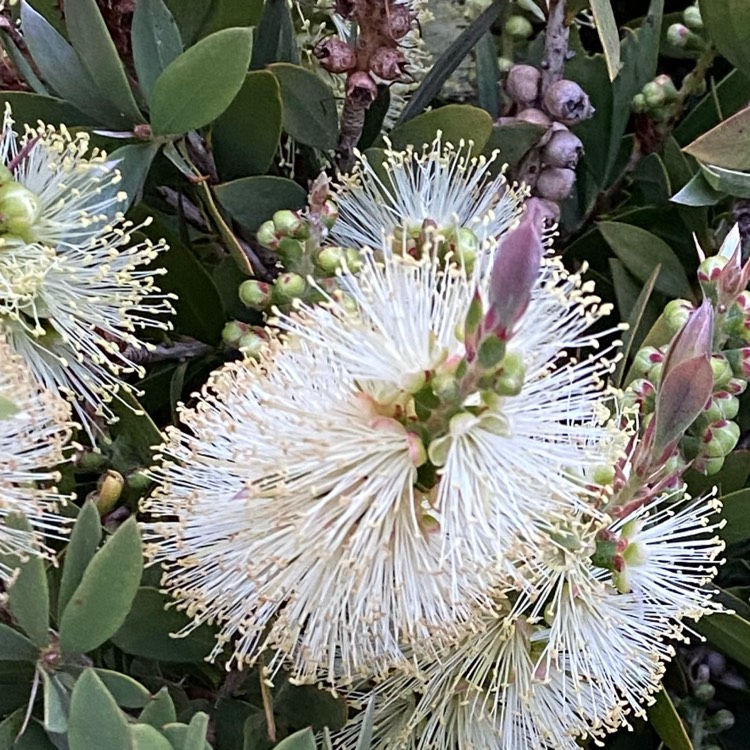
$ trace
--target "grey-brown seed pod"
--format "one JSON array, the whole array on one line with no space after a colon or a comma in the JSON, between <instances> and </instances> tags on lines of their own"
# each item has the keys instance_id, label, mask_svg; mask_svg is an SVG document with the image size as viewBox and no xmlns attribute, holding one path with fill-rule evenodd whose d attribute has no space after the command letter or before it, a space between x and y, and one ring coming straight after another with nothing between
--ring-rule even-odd
<instances>
[{"instance_id":1,"label":"grey-brown seed pod","mask_svg":"<svg viewBox=\"0 0 750 750\"><path fill-rule=\"evenodd\" d=\"M345 42L339 39L333 37L324 40L314 48L314 53L324 69L332 73L342 73L347 72L355 67L356 63L356 56L354 50Z\"/></svg>"},{"instance_id":2,"label":"grey-brown seed pod","mask_svg":"<svg viewBox=\"0 0 750 750\"><path fill-rule=\"evenodd\" d=\"M378 92L376 83L369 73L362 71L357 71L350 74L346 83L346 96L362 106L368 106L376 99Z\"/></svg>"},{"instance_id":3,"label":"grey-brown seed pod","mask_svg":"<svg viewBox=\"0 0 750 750\"><path fill-rule=\"evenodd\" d=\"M533 66L518 64L512 67L508 73L505 82L505 90L512 99L524 108L533 104L539 96L539 90L541 79L541 74L539 70Z\"/></svg>"},{"instance_id":4,"label":"grey-brown seed pod","mask_svg":"<svg viewBox=\"0 0 750 750\"><path fill-rule=\"evenodd\" d=\"M385 81L393 81L402 77L406 71L407 61L406 57L400 50L387 47L379 47L370 60L370 71Z\"/></svg>"},{"instance_id":5,"label":"grey-brown seed pod","mask_svg":"<svg viewBox=\"0 0 750 750\"><path fill-rule=\"evenodd\" d=\"M595 110L591 104L588 96L582 88L574 81L563 79L552 84L544 95L544 107L551 117L567 125L571 125L587 119L594 115Z\"/></svg>"},{"instance_id":6,"label":"grey-brown seed pod","mask_svg":"<svg viewBox=\"0 0 750 750\"><path fill-rule=\"evenodd\" d=\"M583 152L583 145L580 139L576 135L566 128L563 128L554 133L546 145L543 151L542 156L543 163L548 166L572 169L577 165L579 159Z\"/></svg>"},{"instance_id":7,"label":"grey-brown seed pod","mask_svg":"<svg viewBox=\"0 0 750 750\"><path fill-rule=\"evenodd\" d=\"M569 196L573 188L575 180L575 171L571 169L555 167L545 167L540 173L536 182L535 191L540 198L545 198L552 201L561 201Z\"/></svg>"},{"instance_id":8,"label":"grey-brown seed pod","mask_svg":"<svg viewBox=\"0 0 750 750\"><path fill-rule=\"evenodd\" d=\"M541 110L534 108L528 108L523 110L516 115L516 119L523 121L548 127L551 125L551 121L548 115Z\"/></svg>"}]
</instances>

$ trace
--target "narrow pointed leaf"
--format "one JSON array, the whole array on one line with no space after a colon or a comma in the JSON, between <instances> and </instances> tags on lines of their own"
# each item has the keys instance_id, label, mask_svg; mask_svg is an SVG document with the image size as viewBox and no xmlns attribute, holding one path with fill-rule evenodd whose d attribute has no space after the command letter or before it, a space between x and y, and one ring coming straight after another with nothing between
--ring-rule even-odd
<instances>
[{"instance_id":1,"label":"narrow pointed leaf","mask_svg":"<svg viewBox=\"0 0 750 750\"><path fill-rule=\"evenodd\" d=\"M750 107L746 107L699 137L683 149L687 153L700 161L713 165L730 169L741 170L750 170Z\"/></svg>"},{"instance_id":2,"label":"narrow pointed leaf","mask_svg":"<svg viewBox=\"0 0 750 750\"><path fill-rule=\"evenodd\" d=\"M306 728L291 735L283 740L275 746L275 750L316 750L316 746L314 733L310 728Z\"/></svg>"},{"instance_id":3,"label":"narrow pointed leaf","mask_svg":"<svg viewBox=\"0 0 750 750\"><path fill-rule=\"evenodd\" d=\"M4 623L0 623L0 661L26 661L34 663L38 656L38 649L32 641L24 635L10 626Z\"/></svg>"},{"instance_id":4,"label":"narrow pointed leaf","mask_svg":"<svg viewBox=\"0 0 750 750\"><path fill-rule=\"evenodd\" d=\"M139 722L158 728L166 724L172 723L176 721L176 713L174 705L167 688L163 686L155 696L153 696L145 706L139 717Z\"/></svg>"},{"instance_id":5,"label":"narrow pointed leaf","mask_svg":"<svg viewBox=\"0 0 750 750\"><path fill-rule=\"evenodd\" d=\"M618 28L612 7L611 0L591 0L591 8L599 37L604 53L610 80L614 81L621 67L620 56L620 42Z\"/></svg>"},{"instance_id":6,"label":"narrow pointed leaf","mask_svg":"<svg viewBox=\"0 0 750 750\"><path fill-rule=\"evenodd\" d=\"M67 690L54 673L50 673L41 668L40 672L42 680L44 709L43 714L43 723L46 730L51 733L63 734L67 729L67 720L70 703L70 696Z\"/></svg>"},{"instance_id":7,"label":"narrow pointed leaf","mask_svg":"<svg viewBox=\"0 0 750 750\"><path fill-rule=\"evenodd\" d=\"M138 724L130 726L130 731L133 743L133 750L174 750L174 746L170 743L168 739L155 728L146 724Z\"/></svg>"},{"instance_id":8,"label":"narrow pointed leaf","mask_svg":"<svg viewBox=\"0 0 750 750\"><path fill-rule=\"evenodd\" d=\"M693 745L672 701L664 687L655 696L655 702L647 710L649 722L669 750L693 750Z\"/></svg>"}]
</instances>

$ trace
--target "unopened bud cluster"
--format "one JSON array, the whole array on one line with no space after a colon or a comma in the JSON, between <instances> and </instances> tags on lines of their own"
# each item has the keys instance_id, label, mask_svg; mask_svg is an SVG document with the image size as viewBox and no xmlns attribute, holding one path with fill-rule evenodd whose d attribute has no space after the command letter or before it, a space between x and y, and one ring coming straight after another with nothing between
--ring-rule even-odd
<instances>
[{"instance_id":1,"label":"unopened bud cluster","mask_svg":"<svg viewBox=\"0 0 750 750\"><path fill-rule=\"evenodd\" d=\"M704 27L700 9L697 3L687 7L683 12L682 17L682 22L676 22L669 26L666 33L666 37L669 44L680 49L701 51L706 48L706 41L702 35Z\"/></svg>"},{"instance_id":2,"label":"unopened bud cluster","mask_svg":"<svg viewBox=\"0 0 750 750\"><path fill-rule=\"evenodd\" d=\"M640 92L634 96L632 106L634 111L639 114L646 114L652 119L658 122L663 122L669 120L678 114L681 108L680 99L680 94L673 81L668 75L662 74L645 84Z\"/></svg>"},{"instance_id":3,"label":"unopened bud cluster","mask_svg":"<svg viewBox=\"0 0 750 750\"><path fill-rule=\"evenodd\" d=\"M41 214L41 204L37 195L13 178L11 171L5 165L0 165L0 235L14 235L26 242L33 242L35 238L33 229Z\"/></svg>"}]
</instances>

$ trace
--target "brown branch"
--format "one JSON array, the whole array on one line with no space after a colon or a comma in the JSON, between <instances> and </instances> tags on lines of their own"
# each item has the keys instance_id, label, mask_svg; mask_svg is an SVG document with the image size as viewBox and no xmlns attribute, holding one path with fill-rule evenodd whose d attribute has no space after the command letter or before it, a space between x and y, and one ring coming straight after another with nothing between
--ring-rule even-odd
<instances>
[{"instance_id":1,"label":"brown branch","mask_svg":"<svg viewBox=\"0 0 750 750\"><path fill-rule=\"evenodd\" d=\"M542 74L541 93L542 98L549 87L563 78L564 65L568 55L569 27L566 20L566 0L549 0L549 8L545 33L545 55L541 63Z\"/></svg>"},{"instance_id":2,"label":"brown branch","mask_svg":"<svg viewBox=\"0 0 750 750\"><path fill-rule=\"evenodd\" d=\"M181 360L199 357L212 352L216 351L215 347L193 339L184 339L167 345L157 345L148 349L129 346L123 352L124 357L135 364L148 364L162 361Z\"/></svg>"}]
</instances>

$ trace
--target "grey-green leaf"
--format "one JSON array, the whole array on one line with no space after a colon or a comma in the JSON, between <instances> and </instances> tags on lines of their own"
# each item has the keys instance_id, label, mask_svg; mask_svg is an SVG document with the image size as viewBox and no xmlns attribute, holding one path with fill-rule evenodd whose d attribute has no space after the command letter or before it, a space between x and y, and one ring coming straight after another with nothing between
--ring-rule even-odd
<instances>
[{"instance_id":1,"label":"grey-green leaf","mask_svg":"<svg viewBox=\"0 0 750 750\"><path fill-rule=\"evenodd\" d=\"M208 728L208 715L203 712L198 712L192 718L189 724L183 741L182 750L201 750L205 747Z\"/></svg>"},{"instance_id":2,"label":"grey-green leaf","mask_svg":"<svg viewBox=\"0 0 750 750\"><path fill-rule=\"evenodd\" d=\"M655 701L647 710L649 722L669 750L693 750L693 745L688 735L685 727L670 697L663 687L654 697Z\"/></svg>"},{"instance_id":3,"label":"grey-green leaf","mask_svg":"<svg viewBox=\"0 0 750 750\"><path fill-rule=\"evenodd\" d=\"M715 191L726 193L735 197L742 198L750 198L750 172L745 172L718 167L700 163L701 172L708 183Z\"/></svg>"},{"instance_id":4,"label":"grey-green leaf","mask_svg":"<svg viewBox=\"0 0 750 750\"><path fill-rule=\"evenodd\" d=\"M180 134L209 124L225 111L241 88L249 64L252 46L252 30L245 28L228 28L207 36L171 62L155 82L151 99L151 121L153 132L158 135Z\"/></svg>"},{"instance_id":5,"label":"grey-green leaf","mask_svg":"<svg viewBox=\"0 0 750 750\"><path fill-rule=\"evenodd\" d=\"M153 160L159 149L158 143L138 143L126 145L115 150L109 156L109 162L118 161L117 168L123 178L117 185L118 189L127 193L128 197L127 203L118 204L118 210L125 212L134 203L146 179Z\"/></svg>"},{"instance_id":6,"label":"grey-green leaf","mask_svg":"<svg viewBox=\"0 0 750 750\"><path fill-rule=\"evenodd\" d=\"M1 555L0 560L9 568L18 567L18 574L8 590L10 610L15 620L36 646L43 647L49 643L49 593L44 561L39 555L29 555L23 562L15 555ZM27 536L31 542L34 533L27 519L20 514L11 514L5 518L5 525Z\"/></svg>"},{"instance_id":7,"label":"grey-green leaf","mask_svg":"<svg viewBox=\"0 0 750 750\"><path fill-rule=\"evenodd\" d=\"M96 554L86 569L79 584L64 610L60 624L60 644L62 652L66 654L84 653L98 647L118 630L127 617L140 582L143 565L140 535L134 518L130 518L122 525Z\"/></svg>"},{"instance_id":8,"label":"grey-green leaf","mask_svg":"<svg viewBox=\"0 0 750 750\"><path fill-rule=\"evenodd\" d=\"M183 47L179 29L171 12L162 0L137 0L132 22L131 33L133 57L139 84L147 100L149 100L156 80L169 64L182 53Z\"/></svg>"},{"instance_id":9,"label":"grey-green leaf","mask_svg":"<svg viewBox=\"0 0 750 750\"><path fill-rule=\"evenodd\" d=\"M721 192L716 190L710 185L701 171L698 171L683 188L670 199L672 202L692 207L711 206L719 202L725 195Z\"/></svg>"},{"instance_id":10,"label":"grey-green leaf","mask_svg":"<svg viewBox=\"0 0 750 750\"><path fill-rule=\"evenodd\" d=\"M103 97L113 105L128 125L145 122L135 100L126 75L124 67L95 0L65 0L65 17L68 34L75 51Z\"/></svg>"},{"instance_id":11,"label":"grey-green leaf","mask_svg":"<svg viewBox=\"0 0 750 750\"><path fill-rule=\"evenodd\" d=\"M596 27L603 49L610 81L614 81L621 67L620 56L620 44L618 28L610 0L591 0L591 7Z\"/></svg>"},{"instance_id":12,"label":"grey-green leaf","mask_svg":"<svg viewBox=\"0 0 750 750\"><path fill-rule=\"evenodd\" d=\"M0 661L27 661L33 663L36 661L38 654L38 649L32 641L21 633L4 623L0 623Z\"/></svg>"},{"instance_id":13,"label":"grey-green leaf","mask_svg":"<svg viewBox=\"0 0 750 750\"><path fill-rule=\"evenodd\" d=\"M167 687L162 687L156 695L151 698L144 708L139 717L139 722L150 725L155 728L159 728L165 725L176 721L176 714L175 707L168 690Z\"/></svg>"},{"instance_id":14,"label":"grey-green leaf","mask_svg":"<svg viewBox=\"0 0 750 750\"><path fill-rule=\"evenodd\" d=\"M296 35L289 4L284 0L265 0L257 32L251 63L251 69L256 70L261 69L269 64L279 62L299 63L299 56Z\"/></svg>"},{"instance_id":15,"label":"grey-green leaf","mask_svg":"<svg viewBox=\"0 0 750 750\"><path fill-rule=\"evenodd\" d=\"M283 740L275 746L275 750L316 750L315 738L312 729L306 728L291 735Z\"/></svg>"},{"instance_id":16,"label":"grey-green leaf","mask_svg":"<svg viewBox=\"0 0 750 750\"><path fill-rule=\"evenodd\" d=\"M70 750L91 750L98 748L109 750L133 750L134 747L126 717L118 707L114 699L100 679L92 669L86 669L77 681L73 690L68 721L68 740Z\"/></svg>"},{"instance_id":17,"label":"grey-green leaf","mask_svg":"<svg viewBox=\"0 0 750 750\"><path fill-rule=\"evenodd\" d=\"M71 698L65 686L58 678L56 674L40 669L43 687L43 698L44 702L43 723L45 728L48 732L61 734L66 732L69 707Z\"/></svg>"},{"instance_id":18,"label":"grey-green leaf","mask_svg":"<svg viewBox=\"0 0 750 750\"><path fill-rule=\"evenodd\" d=\"M712 41L723 56L746 75L750 75L750 47L748 46L747 31L750 26L750 4L745 0L700 0L700 8L703 21Z\"/></svg>"},{"instance_id":19,"label":"grey-green leaf","mask_svg":"<svg viewBox=\"0 0 750 750\"><path fill-rule=\"evenodd\" d=\"M153 727L146 724L135 724L130 727L131 736L133 741L133 750L174 750L173 746L166 737Z\"/></svg>"},{"instance_id":20,"label":"grey-green leaf","mask_svg":"<svg viewBox=\"0 0 750 750\"><path fill-rule=\"evenodd\" d=\"M58 622L61 618L64 610L70 598L80 582L84 572L94 555L101 541L102 532L99 513L93 500L87 500L80 510L68 544L65 550L64 565L58 596Z\"/></svg>"},{"instance_id":21,"label":"grey-green leaf","mask_svg":"<svg viewBox=\"0 0 750 750\"><path fill-rule=\"evenodd\" d=\"M146 688L130 676L111 670L96 668L95 671L119 706L126 708L142 708L148 704L152 696Z\"/></svg>"}]
</instances>

